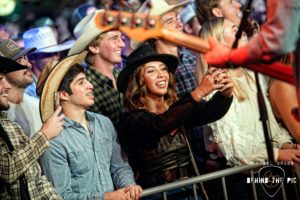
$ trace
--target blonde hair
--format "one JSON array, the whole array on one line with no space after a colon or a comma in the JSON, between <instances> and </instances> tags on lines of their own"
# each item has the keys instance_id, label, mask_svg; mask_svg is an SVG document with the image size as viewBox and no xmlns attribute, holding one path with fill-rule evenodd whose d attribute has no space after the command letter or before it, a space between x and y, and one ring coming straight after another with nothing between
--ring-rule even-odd
<instances>
[{"instance_id":1,"label":"blonde hair","mask_svg":"<svg viewBox=\"0 0 300 200\"><path fill-rule=\"evenodd\" d=\"M208 21L204 23L201 29L199 34L200 38L207 39L211 37L219 41L221 44L224 43L223 30L223 26L225 18L224 17L220 17ZM202 54L198 54L197 59L197 63L195 73L197 83L200 83L208 70L209 66L205 60ZM234 86L233 92L234 96L239 100L237 101L243 101L249 98L247 94L242 88L239 82L238 82L234 79L235 75L234 76L235 69L229 69L228 71L228 75L232 78ZM254 80L246 70L242 69L243 74L245 75L249 85L250 81L254 83L255 82Z\"/></svg>"},{"instance_id":2,"label":"blonde hair","mask_svg":"<svg viewBox=\"0 0 300 200\"><path fill-rule=\"evenodd\" d=\"M124 97L124 105L126 110L129 111L133 110L138 109L145 106L146 101L146 97L148 93L147 88L144 81L143 76L145 72L145 64L137 68L130 77L128 83L126 91ZM169 81L167 93L164 95L164 99L167 105L171 105L177 101L176 89L175 84L175 79L173 74L169 72Z\"/></svg>"}]
</instances>

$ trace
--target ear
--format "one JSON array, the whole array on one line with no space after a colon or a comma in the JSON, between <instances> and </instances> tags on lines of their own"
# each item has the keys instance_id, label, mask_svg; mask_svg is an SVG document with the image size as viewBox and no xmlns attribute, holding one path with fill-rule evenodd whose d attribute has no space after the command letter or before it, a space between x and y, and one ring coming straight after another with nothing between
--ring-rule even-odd
<instances>
[{"instance_id":1,"label":"ear","mask_svg":"<svg viewBox=\"0 0 300 200\"><path fill-rule=\"evenodd\" d=\"M184 31L185 32L189 34L192 34L193 32L193 31L189 24L185 24L183 27Z\"/></svg>"},{"instance_id":2,"label":"ear","mask_svg":"<svg viewBox=\"0 0 300 200\"><path fill-rule=\"evenodd\" d=\"M69 100L69 96L70 96L67 92L63 91L60 91L59 93L59 97L61 101L68 101Z\"/></svg>"},{"instance_id":3,"label":"ear","mask_svg":"<svg viewBox=\"0 0 300 200\"><path fill-rule=\"evenodd\" d=\"M223 13L222 13L221 9L216 7L217 8L213 8L212 10L212 14L216 17L223 17Z\"/></svg>"},{"instance_id":4,"label":"ear","mask_svg":"<svg viewBox=\"0 0 300 200\"><path fill-rule=\"evenodd\" d=\"M87 47L90 49L88 50L94 54L96 54L100 52L100 48L98 47L92 46Z\"/></svg>"}]
</instances>

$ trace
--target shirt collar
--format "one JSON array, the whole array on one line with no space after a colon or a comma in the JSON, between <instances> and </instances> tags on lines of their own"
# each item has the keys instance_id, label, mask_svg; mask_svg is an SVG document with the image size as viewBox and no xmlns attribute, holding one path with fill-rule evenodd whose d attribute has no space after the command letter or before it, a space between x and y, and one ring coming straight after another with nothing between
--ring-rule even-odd
<instances>
[{"instance_id":1,"label":"shirt collar","mask_svg":"<svg viewBox=\"0 0 300 200\"><path fill-rule=\"evenodd\" d=\"M64 122L64 127L66 128L73 127L71 126L77 127L82 126L79 123L72 120L66 116L65 115ZM95 122L95 118L92 114L91 112L87 111L86 110L85 114L87 121L89 124L93 124Z\"/></svg>"},{"instance_id":2,"label":"shirt collar","mask_svg":"<svg viewBox=\"0 0 300 200\"><path fill-rule=\"evenodd\" d=\"M87 76L91 77L95 81L102 83L107 83L112 81L112 80L105 76L101 73L97 71L92 67L88 65L87 68L86 72ZM115 67L114 66L113 73L114 76L116 80L120 72L120 70Z\"/></svg>"}]
</instances>

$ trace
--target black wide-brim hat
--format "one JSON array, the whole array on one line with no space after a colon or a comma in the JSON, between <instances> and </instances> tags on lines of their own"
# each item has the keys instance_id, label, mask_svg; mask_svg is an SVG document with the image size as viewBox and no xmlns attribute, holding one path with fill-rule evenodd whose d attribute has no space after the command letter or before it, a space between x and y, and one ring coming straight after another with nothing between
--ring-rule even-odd
<instances>
[{"instance_id":1,"label":"black wide-brim hat","mask_svg":"<svg viewBox=\"0 0 300 200\"><path fill-rule=\"evenodd\" d=\"M4 57L0 56L0 73L6 74L11 72L19 70L28 69L28 67L20 64L17 62L11 59Z\"/></svg>"},{"instance_id":2,"label":"black wide-brim hat","mask_svg":"<svg viewBox=\"0 0 300 200\"><path fill-rule=\"evenodd\" d=\"M149 62L155 61L159 61L165 64L168 68L169 72L173 73L174 74L178 65L178 58L170 54L159 54L149 45L142 45L130 54L128 58L127 57L127 62L125 66L121 72L120 73L117 80L117 87L120 92L125 93L127 88L128 82L130 77L134 72L136 70L142 65Z\"/></svg>"}]
</instances>

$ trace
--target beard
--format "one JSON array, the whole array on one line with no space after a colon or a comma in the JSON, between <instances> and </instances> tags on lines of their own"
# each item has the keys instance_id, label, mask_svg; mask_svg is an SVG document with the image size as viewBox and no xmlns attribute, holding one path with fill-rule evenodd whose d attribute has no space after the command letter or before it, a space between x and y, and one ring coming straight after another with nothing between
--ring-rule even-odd
<instances>
[{"instance_id":1,"label":"beard","mask_svg":"<svg viewBox=\"0 0 300 200\"><path fill-rule=\"evenodd\" d=\"M5 104L2 102L0 102L0 111L5 111L9 110L10 106L7 102L7 104Z\"/></svg>"}]
</instances>

